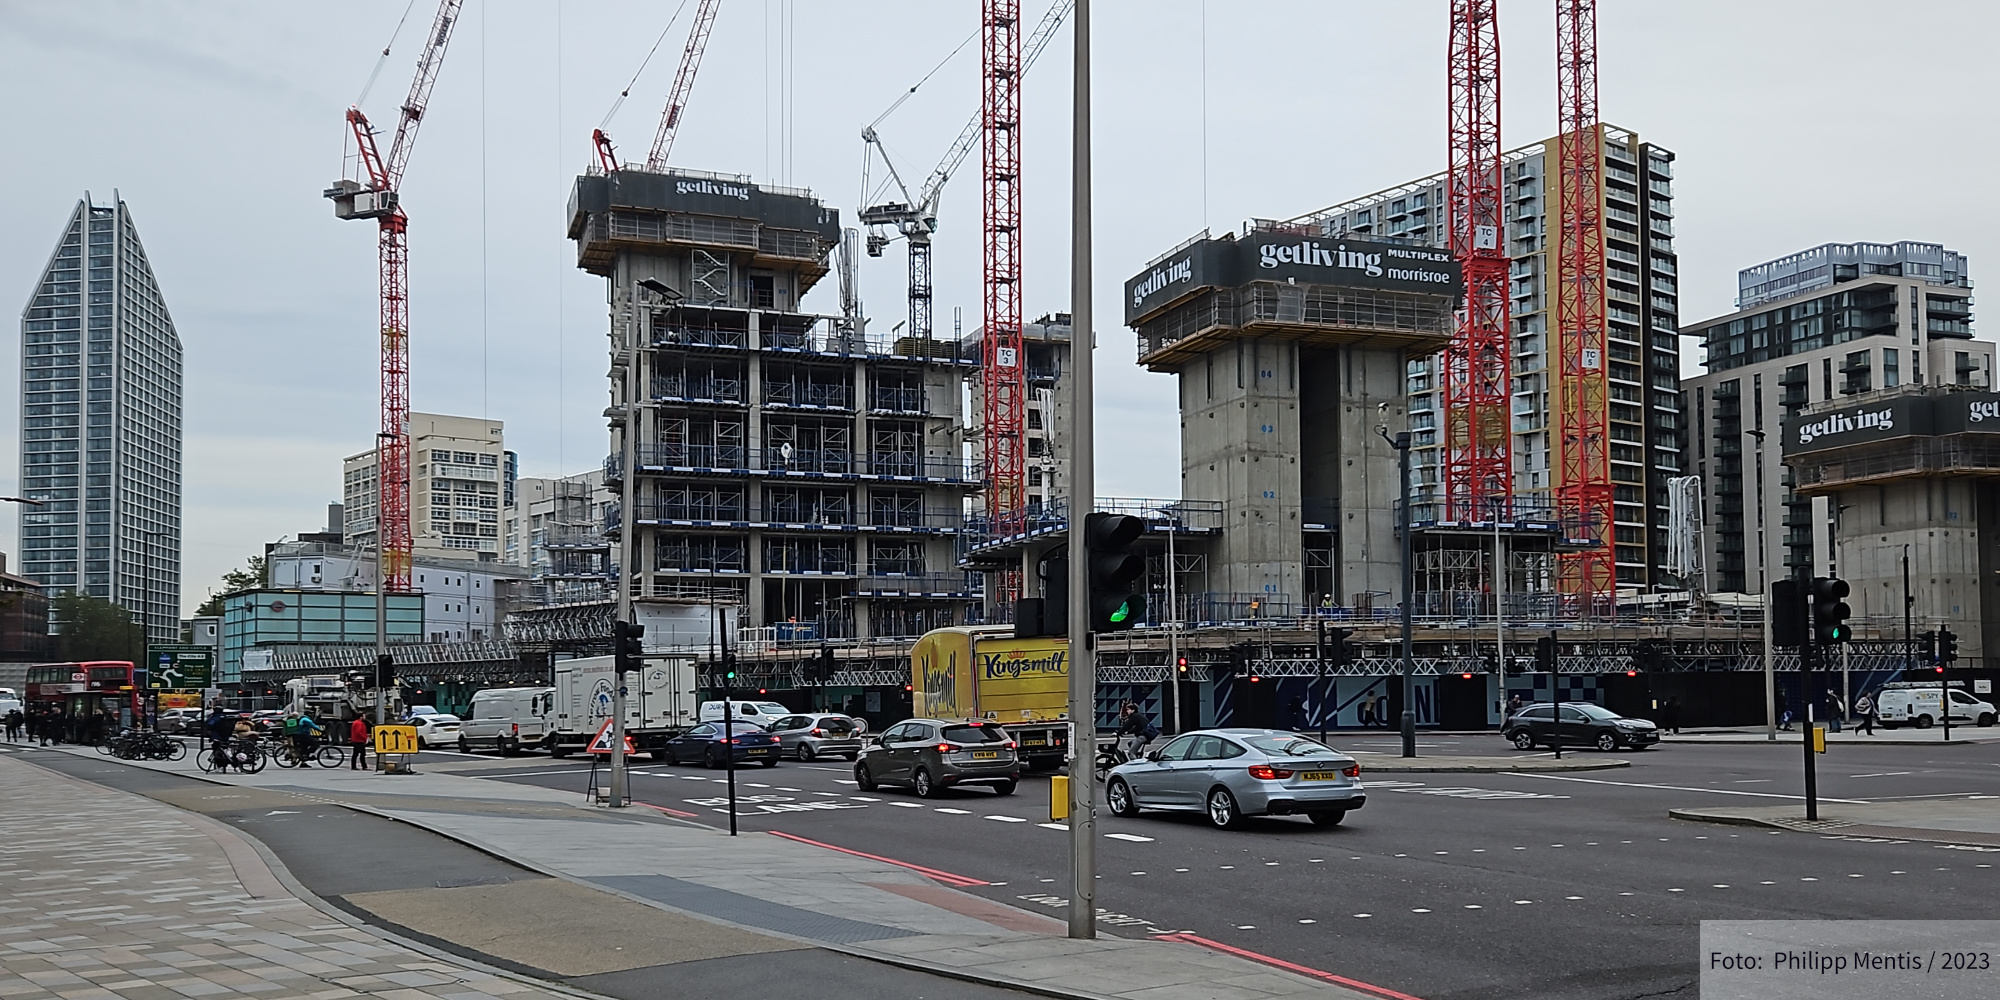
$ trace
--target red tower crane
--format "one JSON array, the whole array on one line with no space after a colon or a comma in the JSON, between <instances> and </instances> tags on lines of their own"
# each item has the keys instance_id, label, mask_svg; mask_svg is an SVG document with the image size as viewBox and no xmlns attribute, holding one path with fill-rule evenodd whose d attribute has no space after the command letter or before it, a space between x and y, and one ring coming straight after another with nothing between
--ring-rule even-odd
<instances>
[{"instance_id":1,"label":"red tower crane","mask_svg":"<svg viewBox=\"0 0 2000 1000\"><path fill-rule=\"evenodd\" d=\"M408 430L409 395L407 217L399 204L400 183L463 0L442 0L418 60L412 86L401 108L396 134L386 158L378 150L375 131L359 108L351 106L345 116L357 144L363 180L344 178L325 191L324 196L333 200L338 219L376 219L378 226L381 361L380 382L380 428L377 447L377 541L384 589L393 593L411 590L410 460Z\"/></svg>"},{"instance_id":2,"label":"red tower crane","mask_svg":"<svg viewBox=\"0 0 2000 1000\"><path fill-rule=\"evenodd\" d=\"M1445 352L1441 383L1445 419L1442 464L1446 520L1478 520L1482 515L1500 517L1512 493L1511 421L1509 413L1510 349L1506 286L1509 261L1502 247L1502 173L1500 135L1500 60L1496 0L1453 0L1448 63L1449 121L1449 247L1462 269L1466 291L1453 336Z\"/></svg>"},{"instance_id":3,"label":"red tower crane","mask_svg":"<svg viewBox=\"0 0 2000 1000\"><path fill-rule=\"evenodd\" d=\"M701 0L695 15L676 76L670 91L646 166L647 171L661 172L666 169L669 155L683 117L683 113L703 56L721 0ZM593 142L601 167L607 174L617 171L620 167L610 135L600 128L593 130Z\"/></svg>"},{"instance_id":4,"label":"red tower crane","mask_svg":"<svg viewBox=\"0 0 2000 1000\"><path fill-rule=\"evenodd\" d=\"M1580 524L1595 546L1563 554L1559 564L1558 591L1575 598L1588 614L1615 595L1614 493L1609 464L1608 385L1606 360L1605 251L1601 223L1603 199L1602 127L1599 121L1596 44L1596 0L1556 0L1560 225L1556 229L1556 283L1557 377L1553 424L1558 452L1557 505L1564 518Z\"/></svg>"},{"instance_id":5,"label":"red tower crane","mask_svg":"<svg viewBox=\"0 0 2000 1000\"><path fill-rule=\"evenodd\" d=\"M1025 362L1022 351L1020 144L1020 92L1022 40L1019 0L983 0L982 111L981 143L984 189L983 267L982 408L989 513L997 522L1019 516L1026 505ZM1088 331L1075 331L1075 338L1089 337Z\"/></svg>"}]
</instances>

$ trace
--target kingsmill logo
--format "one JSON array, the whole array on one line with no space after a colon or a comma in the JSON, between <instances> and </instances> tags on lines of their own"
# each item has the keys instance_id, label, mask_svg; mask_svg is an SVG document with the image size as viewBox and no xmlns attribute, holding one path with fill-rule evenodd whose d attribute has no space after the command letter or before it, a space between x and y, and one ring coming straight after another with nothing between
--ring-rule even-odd
<instances>
[{"instance_id":1,"label":"kingsmill logo","mask_svg":"<svg viewBox=\"0 0 2000 1000\"><path fill-rule=\"evenodd\" d=\"M1146 278L1134 287L1132 305L1136 308L1142 304L1144 299L1160 291L1170 285L1192 280L1192 258L1188 257L1153 269Z\"/></svg>"},{"instance_id":2,"label":"kingsmill logo","mask_svg":"<svg viewBox=\"0 0 2000 1000\"><path fill-rule=\"evenodd\" d=\"M924 686L923 700L925 715L935 715L941 710L949 709L957 705L956 686L956 652L948 654L945 664L940 668L934 666L931 658L926 654L919 665Z\"/></svg>"},{"instance_id":3,"label":"kingsmill logo","mask_svg":"<svg viewBox=\"0 0 2000 1000\"><path fill-rule=\"evenodd\" d=\"M731 197L746 201L750 199L750 188L740 185L723 184L704 180L678 180L676 184L677 193L682 195L695 194L704 194Z\"/></svg>"},{"instance_id":4,"label":"kingsmill logo","mask_svg":"<svg viewBox=\"0 0 2000 1000\"><path fill-rule=\"evenodd\" d=\"M1064 675L1066 671L1066 651L1051 651L1044 655L1034 656L1003 652L980 654L982 677L988 679L1014 679L1026 674Z\"/></svg>"},{"instance_id":5,"label":"kingsmill logo","mask_svg":"<svg viewBox=\"0 0 2000 1000\"><path fill-rule=\"evenodd\" d=\"M1799 426L1799 441L1800 445L1809 444L1819 437L1870 429L1885 432L1894 430L1894 412L1891 408L1872 412L1859 412L1852 414L1833 414L1821 420Z\"/></svg>"},{"instance_id":6,"label":"kingsmill logo","mask_svg":"<svg viewBox=\"0 0 2000 1000\"><path fill-rule=\"evenodd\" d=\"M1977 423L1991 419L2000 419L2000 401L1971 401L1968 405L1968 420L1972 423Z\"/></svg>"}]
</instances>

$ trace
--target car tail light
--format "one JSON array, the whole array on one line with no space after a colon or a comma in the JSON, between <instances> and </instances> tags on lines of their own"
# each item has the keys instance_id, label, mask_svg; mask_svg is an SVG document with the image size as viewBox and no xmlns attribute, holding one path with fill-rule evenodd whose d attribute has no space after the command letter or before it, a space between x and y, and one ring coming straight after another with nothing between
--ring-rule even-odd
<instances>
[{"instance_id":1,"label":"car tail light","mask_svg":"<svg viewBox=\"0 0 2000 1000\"><path fill-rule=\"evenodd\" d=\"M1011 750L1015 750L1018 749L1018 741L1013 740L1009 740L1006 747Z\"/></svg>"},{"instance_id":2,"label":"car tail light","mask_svg":"<svg viewBox=\"0 0 2000 1000\"><path fill-rule=\"evenodd\" d=\"M511 726L513 734L518 736L519 730L518 722Z\"/></svg>"},{"instance_id":3,"label":"car tail light","mask_svg":"<svg viewBox=\"0 0 2000 1000\"><path fill-rule=\"evenodd\" d=\"M1263 780L1279 780L1292 777L1294 773L1292 770L1274 768L1270 766L1261 764L1249 766L1248 772L1251 777Z\"/></svg>"},{"instance_id":4,"label":"car tail light","mask_svg":"<svg viewBox=\"0 0 2000 1000\"><path fill-rule=\"evenodd\" d=\"M1343 769L1342 773L1347 777L1352 778L1359 778L1361 774L1361 769L1358 764L1350 765Z\"/></svg>"},{"instance_id":5,"label":"car tail light","mask_svg":"<svg viewBox=\"0 0 2000 1000\"><path fill-rule=\"evenodd\" d=\"M810 735L817 737L825 735L824 734L821 728L815 727L810 731Z\"/></svg>"},{"instance_id":6,"label":"car tail light","mask_svg":"<svg viewBox=\"0 0 2000 1000\"><path fill-rule=\"evenodd\" d=\"M949 753L957 749L952 743L940 743L936 745L936 750L941 753Z\"/></svg>"}]
</instances>

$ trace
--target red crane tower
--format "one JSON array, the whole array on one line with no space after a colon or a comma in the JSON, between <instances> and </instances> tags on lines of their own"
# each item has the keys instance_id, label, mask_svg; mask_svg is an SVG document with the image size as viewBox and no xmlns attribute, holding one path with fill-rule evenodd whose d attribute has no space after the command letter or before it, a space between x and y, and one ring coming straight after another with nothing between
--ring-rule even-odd
<instances>
[{"instance_id":1,"label":"red crane tower","mask_svg":"<svg viewBox=\"0 0 2000 1000\"><path fill-rule=\"evenodd\" d=\"M373 128L358 107L351 107L345 116L358 146L358 157L366 181L344 178L325 191L324 196L334 201L338 219L375 219L378 223L381 361L380 384L380 428L377 447L377 541L383 587L392 593L411 590L410 462L408 433L409 379L406 216L399 203L400 183L463 0L442 0L418 60L415 78L401 110L395 137L386 158L379 153Z\"/></svg>"},{"instance_id":2,"label":"red crane tower","mask_svg":"<svg viewBox=\"0 0 2000 1000\"><path fill-rule=\"evenodd\" d=\"M1615 595L1614 492L1609 466L1608 385L1606 362L1605 253L1601 223L1603 196L1602 128L1598 117L1595 0L1556 0L1560 224L1557 228L1556 277L1557 378L1553 425L1558 437L1557 503L1563 518L1577 522L1596 543L1592 548L1565 553L1559 562L1558 591L1577 600L1586 613L1598 609Z\"/></svg>"},{"instance_id":3,"label":"red crane tower","mask_svg":"<svg viewBox=\"0 0 2000 1000\"><path fill-rule=\"evenodd\" d=\"M695 15L677 74L669 94L646 167L650 172L663 172L667 167L667 163L719 6L719 0L702 0ZM600 128L593 130L593 143L602 168L607 174L617 171L620 167L610 135Z\"/></svg>"},{"instance_id":4,"label":"red crane tower","mask_svg":"<svg viewBox=\"0 0 2000 1000\"><path fill-rule=\"evenodd\" d=\"M1502 173L1500 135L1500 60L1496 0L1453 0L1448 66L1450 168L1447 185L1450 251L1462 267L1465 291L1453 338L1445 350L1441 383L1445 419L1442 463L1446 520L1470 521L1485 516L1501 517L1512 494L1511 421L1509 413L1510 349L1506 290L1508 259L1502 247Z\"/></svg>"},{"instance_id":5,"label":"red crane tower","mask_svg":"<svg viewBox=\"0 0 2000 1000\"><path fill-rule=\"evenodd\" d=\"M1019 517L1026 504L1025 404L1026 394L1025 360L1022 351L1020 145L1020 90L1022 42L1019 0L983 0L982 113L982 159L984 183L982 385L988 512L996 521ZM1075 331L1074 338L1089 337L1088 331Z\"/></svg>"}]
</instances>

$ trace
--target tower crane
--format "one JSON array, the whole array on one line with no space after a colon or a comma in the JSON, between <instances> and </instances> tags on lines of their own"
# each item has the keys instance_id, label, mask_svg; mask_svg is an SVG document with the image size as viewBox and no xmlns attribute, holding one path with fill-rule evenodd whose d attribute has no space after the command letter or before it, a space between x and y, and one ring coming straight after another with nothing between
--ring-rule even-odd
<instances>
[{"instance_id":1,"label":"tower crane","mask_svg":"<svg viewBox=\"0 0 2000 1000\"><path fill-rule=\"evenodd\" d=\"M1448 66L1450 170L1448 174L1449 248L1462 269L1465 291L1454 334L1445 351L1442 378L1445 420L1442 466L1447 521L1472 521L1484 516L1507 517L1499 508L1512 505L1512 441L1509 396L1511 350L1506 290L1508 259L1502 246L1502 174L1500 132L1500 56L1496 0L1452 0Z\"/></svg>"},{"instance_id":2,"label":"tower crane","mask_svg":"<svg viewBox=\"0 0 2000 1000\"><path fill-rule=\"evenodd\" d=\"M1616 594L1615 493L1609 463L1609 419L1605 285L1606 267L1601 214L1604 194L1603 137L1599 118L1596 43L1596 0L1556 0L1560 220L1555 250L1557 351L1554 396L1558 510L1564 518L1580 523L1593 546L1561 555L1557 589L1578 602L1584 614L1598 613Z\"/></svg>"},{"instance_id":3,"label":"tower crane","mask_svg":"<svg viewBox=\"0 0 2000 1000\"><path fill-rule=\"evenodd\" d=\"M879 154L903 200L868 206L859 211L859 220L870 228L866 240L867 254L878 258L891 240L902 237L908 244L909 296L908 336L926 341L932 336L931 239L937 228L937 212L943 188L966 159L981 136L985 119L983 110L974 113L915 195L908 189L875 128L881 120L862 129L863 142ZM1025 75L1073 9L1075 0L1055 0L1022 48L1021 71ZM864 197L867 186L864 173Z\"/></svg>"},{"instance_id":4,"label":"tower crane","mask_svg":"<svg viewBox=\"0 0 2000 1000\"><path fill-rule=\"evenodd\" d=\"M668 159L719 8L719 0L701 0L692 23L679 68L669 93L645 168L652 172L663 172L667 167ZM607 174L620 169L610 135L600 128L593 130L593 141L601 166Z\"/></svg>"},{"instance_id":5,"label":"tower crane","mask_svg":"<svg viewBox=\"0 0 2000 1000\"><path fill-rule=\"evenodd\" d=\"M359 107L350 107L345 116L357 145L359 165L366 179L342 178L322 193L333 201L337 219L374 219L378 225L381 363L380 378L380 426L377 449L377 540L384 590L407 593L411 588L410 460L408 431L409 393L407 216L400 204L399 187L463 1L441 0L418 60L410 91L401 107L396 133L385 158L378 149L375 130Z\"/></svg>"}]
</instances>

